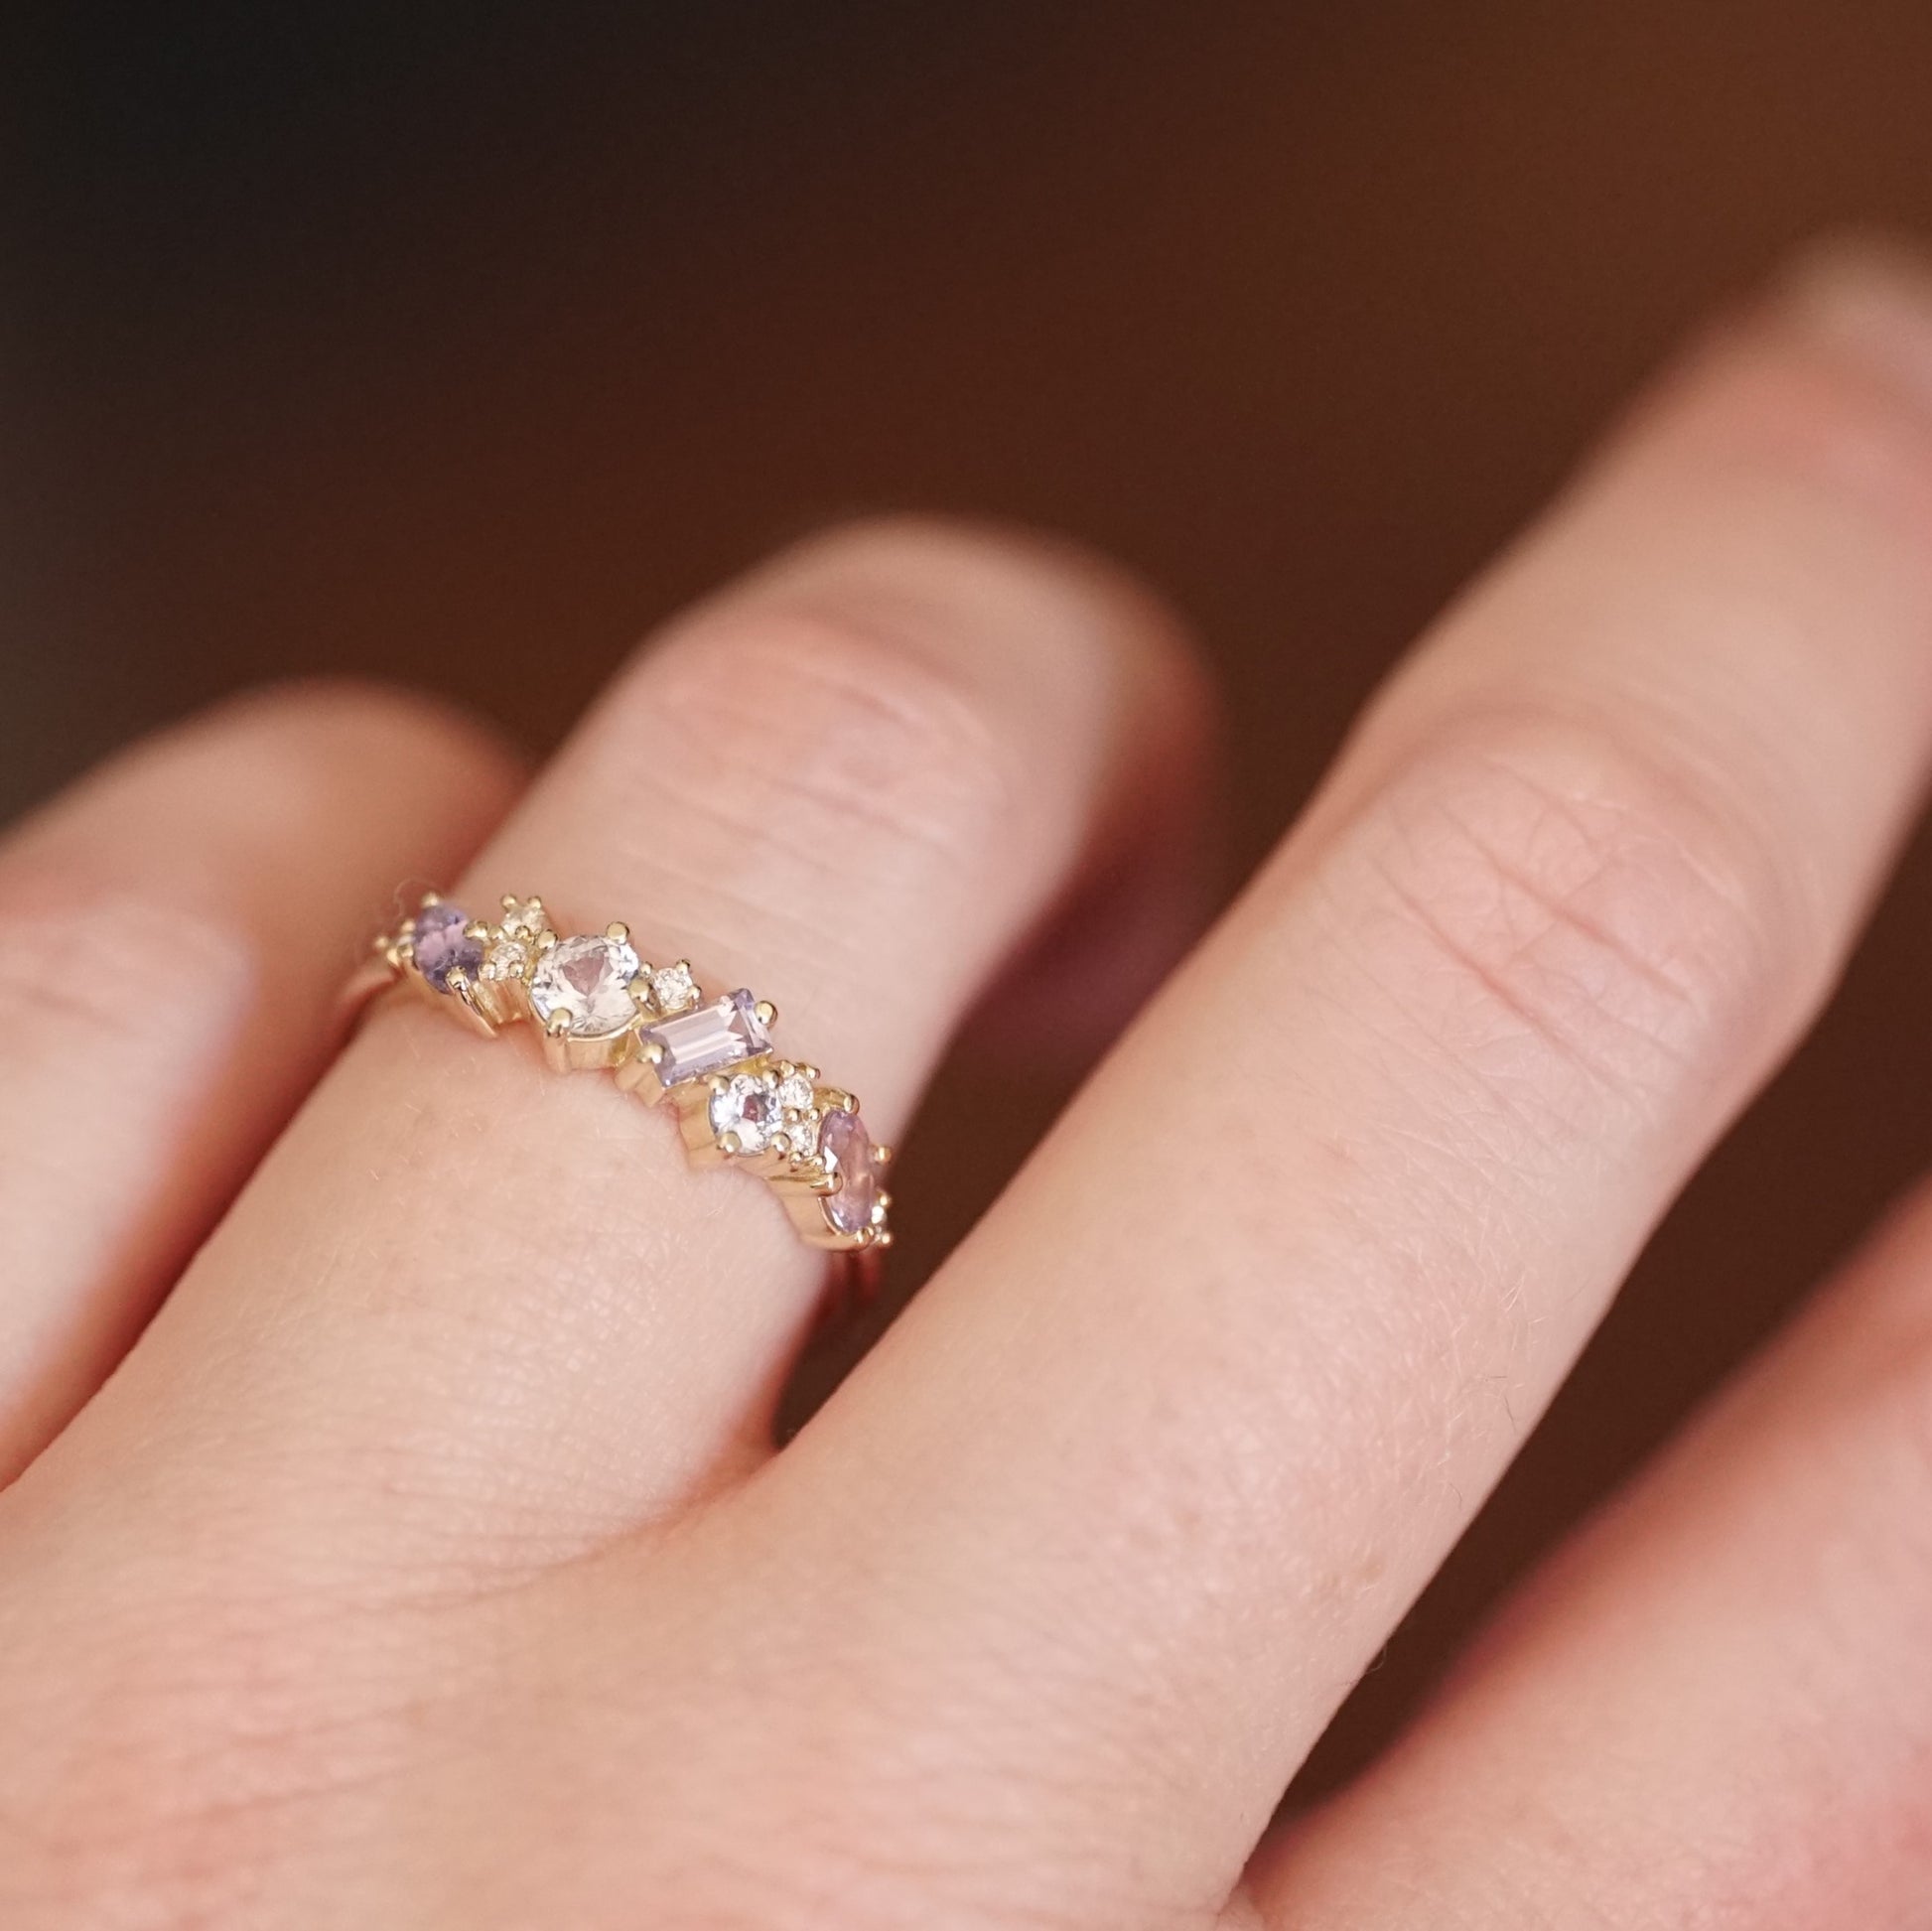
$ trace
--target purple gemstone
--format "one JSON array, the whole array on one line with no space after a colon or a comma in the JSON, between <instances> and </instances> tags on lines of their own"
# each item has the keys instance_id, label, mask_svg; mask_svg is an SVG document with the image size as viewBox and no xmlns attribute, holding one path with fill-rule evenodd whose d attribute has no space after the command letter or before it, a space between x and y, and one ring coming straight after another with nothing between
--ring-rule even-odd
<instances>
[{"instance_id":1,"label":"purple gemstone","mask_svg":"<svg viewBox=\"0 0 1932 1931\"><path fill-rule=\"evenodd\" d=\"M756 1011L757 1002L749 991L742 989L710 1005L643 1030L641 1039L662 1049L656 1070L665 1086L697 1078L737 1062L761 1055L769 1049L769 1037Z\"/></svg>"},{"instance_id":2,"label":"purple gemstone","mask_svg":"<svg viewBox=\"0 0 1932 1931\"><path fill-rule=\"evenodd\" d=\"M827 1113L820 1130L819 1150L840 1179L839 1189L824 1198L823 1205L828 1222L840 1233L858 1237L872 1222L878 1195L878 1172L867 1132L858 1114L842 1109Z\"/></svg>"},{"instance_id":3,"label":"purple gemstone","mask_svg":"<svg viewBox=\"0 0 1932 1931\"><path fill-rule=\"evenodd\" d=\"M424 979L438 992L448 992L450 975L458 970L473 978L483 960L483 944L466 933L470 915L456 905L444 902L424 907L415 920L412 930L414 960Z\"/></svg>"}]
</instances>

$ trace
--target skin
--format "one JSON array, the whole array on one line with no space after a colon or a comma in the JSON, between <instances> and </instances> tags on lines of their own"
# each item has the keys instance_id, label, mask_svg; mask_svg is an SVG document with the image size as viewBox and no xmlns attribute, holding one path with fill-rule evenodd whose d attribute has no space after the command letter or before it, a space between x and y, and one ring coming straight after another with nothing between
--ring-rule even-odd
<instances>
[{"instance_id":1,"label":"skin","mask_svg":"<svg viewBox=\"0 0 1932 1931\"><path fill-rule=\"evenodd\" d=\"M688 1171L663 1115L393 1000L339 1053L328 993L403 880L456 880L472 904L530 889L587 929L625 916L647 951L770 996L787 1030L897 1140L936 1055L988 986L1077 986L1067 908L1125 1014L1174 949L1211 706L1175 624L1103 565L1013 537L902 522L847 531L788 553L655 639L532 783L466 722L374 691L288 691L216 715L121 759L0 848L0 1922L18 1928L650 1927L671 1931L1340 1931L1340 1927L1923 1927L1932 1872L1932 1206L1908 1209L1813 1313L1512 1603L1409 1736L1353 1790L1286 1833L1269 1822L1306 1752L1533 1426L1673 1194L1825 1000L1932 762L1932 284L1896 261L1816 259L1688 354L1543 520L1443 621L1363 721L1322 793L1223 919L1152 995L1008 1193L801 1437L774 1451L770 1418L820 1282L773 1201L737 1174ZM47 964L139 915L155 920L157 967L139 988L48 987Z\"/></svg>"}]
</instances>

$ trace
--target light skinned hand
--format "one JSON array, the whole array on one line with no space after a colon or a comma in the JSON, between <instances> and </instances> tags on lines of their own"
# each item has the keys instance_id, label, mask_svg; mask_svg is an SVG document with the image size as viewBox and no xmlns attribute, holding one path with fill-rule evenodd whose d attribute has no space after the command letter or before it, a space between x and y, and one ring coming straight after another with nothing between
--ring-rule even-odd
<instances>
[{"instance_id":1,"label":"light skinned hand","mask_svg":"<svg viewBox=\"0 0 1932 1931\"><path fill-rule=\"evenodd\" d=\"M821 1272L763 1188L686 1165L666 1113L390 998L333 1061L335 988L407 880L479 902L533 890L579 930L626 918L646 951L758 989L893 1141L962 1015L1014 961L1086 948L1089 970L1017 984L1067 1023L1156 968L1202 776L1206 687L1168 618L1099 564L1020 540L909 522L861 528L796 549L670 627L526 790L502 752L438 709L374 692L296 690L230 707L116 759L0 846L0 1923L10 1931L620 1931L1924 1930L1932 1905L1932 1208L1908 1208L1840 1287L1525 1590L1392 1755L1313 1817L1270 1828L1296 1768L1526 1437L1674 1192L1818 1010L1910 820L1932 757L1932 292L1896 264L1833 256L1710 335L1397 675L1281 850L1138 1017L1006 1194L799 1438L773 1450L772 1408L812 1317Z\"/></svg>"}]
</instances>

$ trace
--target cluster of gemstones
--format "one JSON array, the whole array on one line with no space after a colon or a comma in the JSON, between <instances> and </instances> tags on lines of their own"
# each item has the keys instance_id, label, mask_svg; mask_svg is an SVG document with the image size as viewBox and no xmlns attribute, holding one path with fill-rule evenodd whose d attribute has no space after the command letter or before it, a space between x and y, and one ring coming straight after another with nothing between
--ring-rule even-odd
<instances>
[{"instance_id":1,"label":"cluster of gemstones","mask_svg":"<svg viewBox=\"0 0 1932 1931\"><path fill-rule=\"evenodd\" d=\"M638 955L626 926L614 924L597 934L559 934L539 898L504 897L498 919L484 921L432 894L400 930L377 941L385 965L487 1034L526 1020L540 1029L548 1058L560 1069L613 1069L621 1086L648 1101L672 1103L689 1151L698 1159L747 1165L773 1185L804 1237L821 1246L851 1250L889 1245L888 1196L879 1181L889 1151L871 1142L853 1095L822 1083L817 1068L776 1055L770 1041L776 1009L742 989L708 1000L686 960L655 967Z\"/></svg>"}]
</instances>

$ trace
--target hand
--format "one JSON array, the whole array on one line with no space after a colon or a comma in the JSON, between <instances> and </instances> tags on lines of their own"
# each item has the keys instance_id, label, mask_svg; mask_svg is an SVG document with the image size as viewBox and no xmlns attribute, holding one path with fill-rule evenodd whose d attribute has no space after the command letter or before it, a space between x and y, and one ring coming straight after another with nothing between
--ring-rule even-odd
<instances>
[{"instance_id":1,"label":"hand","mask_svg":"<svg viewBox=\"0 0 1932 1931\"><path fill-rule=\"evenodd\" d=\"M669 1931L1329 1931L1335 1927L1922 1927L1932 1886L1932 1211L1913 1209L1790 1338L1531 1587L1401 1747L1313 1820L1269 1836L1283 1787L1531 1427L1672 1193L1819 1006L1906 824L1932 753L1932 298L1889 267L1821 267L1699 351L1534 533L1451 614L1366 720L1323 793L1217 929L1154 999L1009 1192L799 1440L771 1451L771 1406L813 1312L820 1273L766 1193L739 1172L688 1171L665 1113L390 998L325 1074L333 989L398 878L451 879L477 903L512 888L770 996L794 1045L860 1090L890 1139L962 1012L1055 905L1082 905L1089 967L1007 995L1038 1036L1091 1020L1162 926L1205 740L1198 676L1160 613L1094 565L1006 540L894 524L808 545L675 625L521 798L503 755L435 710L381 696L297 691L231 708L123 759L14 835L0 862L0 1919L11 1931L611 1926Z\"/></svg>"}]
</instances>

